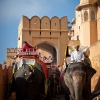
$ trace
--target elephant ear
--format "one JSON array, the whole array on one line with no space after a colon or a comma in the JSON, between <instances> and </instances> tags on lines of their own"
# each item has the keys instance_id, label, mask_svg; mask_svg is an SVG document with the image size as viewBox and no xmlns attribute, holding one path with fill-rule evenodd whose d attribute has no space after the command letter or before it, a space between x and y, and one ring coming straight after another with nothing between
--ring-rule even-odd
<instances>
[{"instance_id":1,"label":"elephant ear","mask_svg":"<svg viewBox=\"0 0 100 100\"><path fill-rule=\"evenodd\" d=\"M87 80L90 80L96 72L97 71L93 68L88 66L86 66L86 68Z\"/></svg>"}]
</instances>

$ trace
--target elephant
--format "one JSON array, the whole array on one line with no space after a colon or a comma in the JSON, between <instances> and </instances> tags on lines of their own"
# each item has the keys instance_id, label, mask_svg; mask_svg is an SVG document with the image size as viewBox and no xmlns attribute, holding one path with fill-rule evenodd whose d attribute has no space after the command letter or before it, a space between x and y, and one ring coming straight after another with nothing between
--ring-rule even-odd
<instances>
[{"instance_id":1,"label":"elephant","mask_svg":"<svg viewBox=\"0 0 100 100\"><path fill-rule=\"evenodd\" d=\"M55 97L57 93L58 94L60 92L60 82L59 82L59 78L60 78L60 71L59 70L53 70L53 72L49 75L48 81L49 81L49 93L50 93L50 97ZM51 69L52 70L52 69Z\"/></svg>"},{"instance_id":2,"label":"elephant","mask_svg":"<svg viewBox=\"0 0 100 100\"><path fill-rule=\"evenodd\" d=\"M77 62L75 63L71 63L66 70L63 76L61 84L63 90L65 94L65 100L90 100L91 92L91 80L92 76L96 73L96 70L89 66L88 66L83 62Z\"/></svg>"},{"instance_id":3,"label":"elephant","mask_svg":"<svg viewBox=\"0 0 100 100\"><path fill-rule=\"evenodd\" d=\"M48 86L47 93L46 100L51 100L51 99L56 97L56 95L60 93L60 80L59 82L60 75L60 71L57 69L53 69L52 67L48 69L49 74L48 75Z\"/></svg>"},{"instance_id":4,"label":"elephant","mask_svg":"<svg viewBox=\"0 0 100 100\"><path fill-rule=\"evenodd\" d=\"M10 94L12 93L16 93L16 100L44 100L45 96L45 82L46 80L45 75L42 69L41 69L37 66L36 66L35 62L32 66L32 64L27 64L23 63L25 64L22 63L22 66L16 69L15 67L16 70L13 75L12 79L12 83L10 88L9 90ZM15 65L17 65L16 63ZM39 65L38 63L37 65Z\"/></svg>"}]
</instances>

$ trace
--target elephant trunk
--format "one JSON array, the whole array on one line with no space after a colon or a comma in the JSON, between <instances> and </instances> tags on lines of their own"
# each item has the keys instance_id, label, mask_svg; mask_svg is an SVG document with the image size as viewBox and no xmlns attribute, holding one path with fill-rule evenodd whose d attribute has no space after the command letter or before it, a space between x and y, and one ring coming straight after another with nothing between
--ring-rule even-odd
<instances>
[{"instance_id":1,"label":"elephant trunk","mask_svg":"<svg viewBox=\"0 0 100 100\"><path fill-rule=\"evenodd\" d=\"M75 99L73 100L83 100L82 94L84 82L82 81L82 77L80 76L75 76L73 79L73 86L75 94Z\"/></svg>"},{"instance_id":2,"label":"elephant trunk","mask_svg":"<svg viewBox=\"0 0 100 100\"><path fill-rule=\"evenodd\" d=\"M83 100L82 97L82 85L79 86L77 85L74 86L75 96L75 100Z\"/></svg>"}]
</instances>

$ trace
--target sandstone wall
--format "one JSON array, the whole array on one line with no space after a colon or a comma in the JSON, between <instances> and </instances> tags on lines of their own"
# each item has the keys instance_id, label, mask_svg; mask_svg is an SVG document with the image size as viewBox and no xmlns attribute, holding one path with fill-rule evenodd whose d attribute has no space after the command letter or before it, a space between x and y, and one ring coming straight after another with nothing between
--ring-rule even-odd
<instances>
[{"instance_id":1,"label":"sandstone wall","mask_svg":"<svg viewBox=\"0 0 100 100\"><path fill-rule=\"evenodd\" d=\"M93 90L96 91L99 89L100 89L100 40L94 44L90 47L90 57L92 65L93 68L96 69L97 72L96 73L93 77L92 80L92 92Z\"/></svg>"},{"instance_id":2,"label":"sandstone wall","mask_svg":"<svg viewBox=\"0 0 100 100\"><path fill-rule=\"evenodd\" d=\"M9 81L9 75L10 75L8 70L9 70L6 65L1 65L0 63L0 100L7 100L8 88L10 79ZM11 80L11 77L10 78Z\"/></svg>"}]
</instances>

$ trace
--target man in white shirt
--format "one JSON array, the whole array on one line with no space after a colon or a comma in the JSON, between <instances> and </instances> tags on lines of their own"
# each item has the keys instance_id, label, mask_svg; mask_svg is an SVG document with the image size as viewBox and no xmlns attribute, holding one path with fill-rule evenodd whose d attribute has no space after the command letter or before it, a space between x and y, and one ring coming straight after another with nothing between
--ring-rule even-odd
<instances>
[{"instance_id":1,"label":"man in white shirt","mask_svg":"<svg viewBox=\"0 0 100 100\"><path fill-rule=\"evenodd\" d=\"M71 53L71 62L80 62L84 61L84 56L83 52L79 50L80 46L81 45L77 45L75 48L75 51Z\"/></svg>"}]
</instances>

